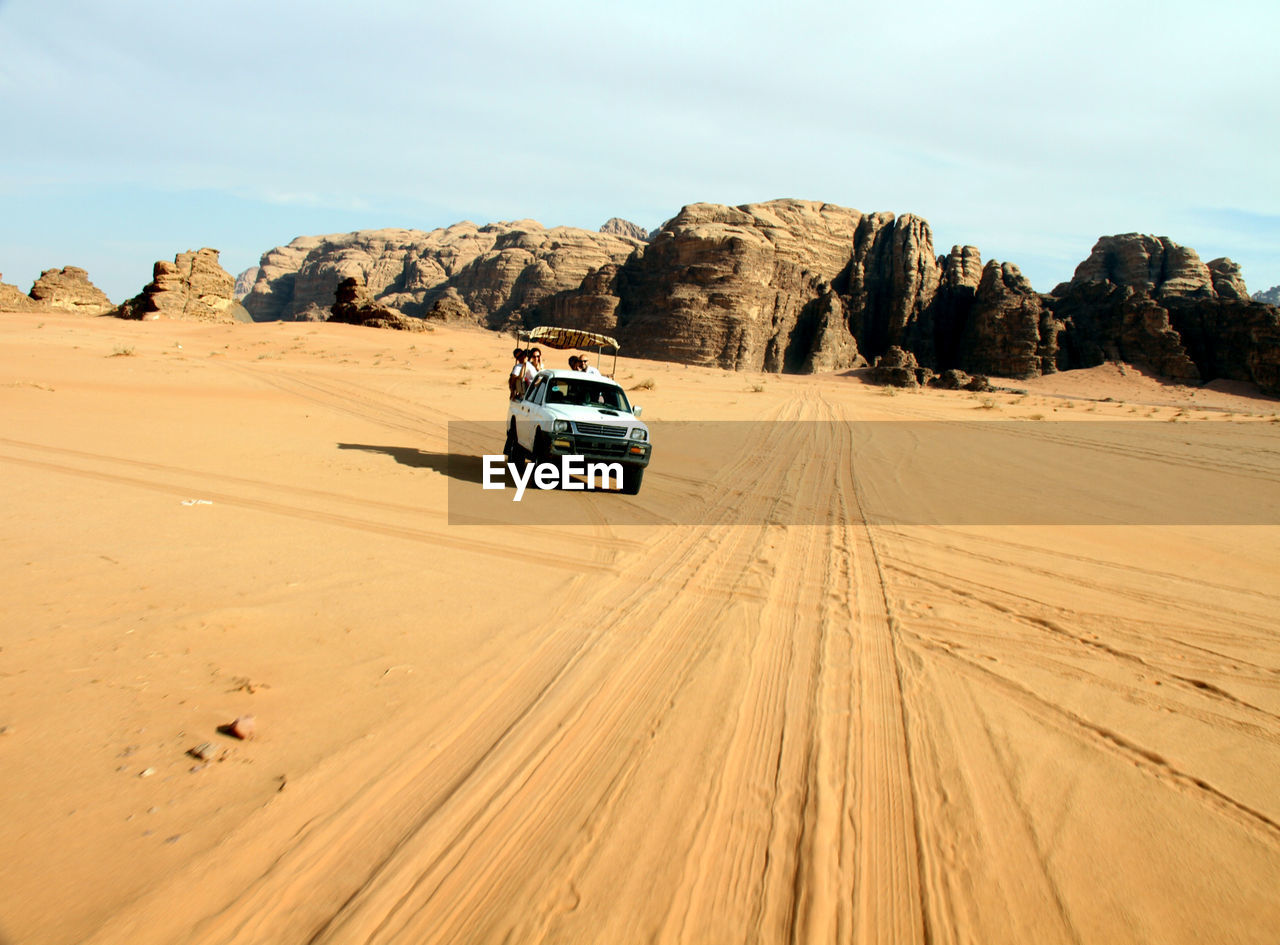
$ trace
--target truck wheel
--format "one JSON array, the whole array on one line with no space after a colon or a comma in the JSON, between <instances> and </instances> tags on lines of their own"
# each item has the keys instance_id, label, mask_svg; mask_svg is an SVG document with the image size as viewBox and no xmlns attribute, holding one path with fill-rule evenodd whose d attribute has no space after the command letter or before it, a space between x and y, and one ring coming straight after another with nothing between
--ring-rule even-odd
<instances>
[{"instance_id":1,"label":"truck wheel","mask_svg":"<svg viewBox=\"0 0 1280 945\"><path fill-rule=\"evenodd\" d=\"M552 458L550 450L550 440L540 428L535 435L533 447L533 458L535 462L540 463L550 462Z\"/></svg>"},{"instance_id":2,"label":"truck wheel","mask_svg":"<svg viewBox=\"0 0 1280 945\"><path fill-rule=\"evenodd\" d=\"M624 466L621 492L625 494L632 495L638 494L642 483L645 470L642 466Z\"/></svg>"},{"instance_id":3,"label":"truck wheel","mask_svg":"<svg viewBox=\"0 0 1280 945\"><path fill-rule=\"evenodd\" d=\"M526 457L526 452L520 444L516 435L514 421L509 427L503 452L509 462L519 464L523 462Z\"/></svg>"},{"instance_id":4,"label":"truck wheel","mask_svg":"<svg viewBox=\"0 0 1280 945\"><path fill-rule=\"evenodd\" d=\"M549 463L559 465L562 460L552 455L550 437L539 428L535 435L532 454L533 462L540 465Z\"/></svg>"}]
</instances>

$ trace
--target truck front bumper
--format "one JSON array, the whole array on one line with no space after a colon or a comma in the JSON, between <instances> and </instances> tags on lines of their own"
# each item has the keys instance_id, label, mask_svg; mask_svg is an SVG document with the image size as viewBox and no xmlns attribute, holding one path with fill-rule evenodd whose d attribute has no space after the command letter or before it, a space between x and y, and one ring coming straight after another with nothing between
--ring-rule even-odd
<instances>
[{"instance_id":1,"label":"truck front bumper","mask_svg":"<svg viewBox=\"0 0 1280 945\"><path fill-rule=\"evenodd\" d=\"M640 440L596 437L570 433L552 435L550 451L554 456L581 455L587 463L606 463L615 462L633 466L645 467L649 464L651 455L651 444Z\"/></svg>"}]
</instances>

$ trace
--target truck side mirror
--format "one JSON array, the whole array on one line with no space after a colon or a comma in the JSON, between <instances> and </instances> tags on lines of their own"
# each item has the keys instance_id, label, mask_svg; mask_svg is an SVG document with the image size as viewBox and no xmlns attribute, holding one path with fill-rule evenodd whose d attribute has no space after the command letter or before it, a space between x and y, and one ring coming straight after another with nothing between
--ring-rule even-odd
<instances>
[{"instance_id":1,"label":"truck side mirror","mask_svg":"<svg viewBox=\"0 0 1280 945\"><path fill-rule=\"evenodd\" d=\"M643 408L637 405L632 405L632 413L634 417L640 418Z\"/></svg>"}]
</instances>

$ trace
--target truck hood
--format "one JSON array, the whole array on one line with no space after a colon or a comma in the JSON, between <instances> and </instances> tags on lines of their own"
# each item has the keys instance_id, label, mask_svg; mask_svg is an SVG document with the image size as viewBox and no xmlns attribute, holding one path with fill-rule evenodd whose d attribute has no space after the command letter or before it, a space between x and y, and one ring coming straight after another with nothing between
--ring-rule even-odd
<instances>
[{"instance_id":1,"label":"truck hood","mask_svg":"<svg viewBox=\"0 0 1280 945\"><path fill-rule=\"evenodd\" d=\"M639 427L647 430L647 425L627 411L580 405L557 404L546 407L547 411L555 418L578 422L616 425L631 428Z\"/></svg>"}]
</instances>

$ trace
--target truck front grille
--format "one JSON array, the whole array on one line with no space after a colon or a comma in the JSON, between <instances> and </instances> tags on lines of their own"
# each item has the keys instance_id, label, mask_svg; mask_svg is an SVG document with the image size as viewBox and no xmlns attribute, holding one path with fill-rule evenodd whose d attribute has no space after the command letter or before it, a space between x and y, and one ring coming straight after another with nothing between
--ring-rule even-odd
<instances>
[{"instance_id":1,"label":"truck front grille","mask_svg":"<svg viewBox=\"0 0 1280 945\"><path fill-rule=\"evenodd\" d=\"M612 425L575 422L576 432L586 435L625 438L627 433L627 428Z\"/></svg>"}]
</instances>

